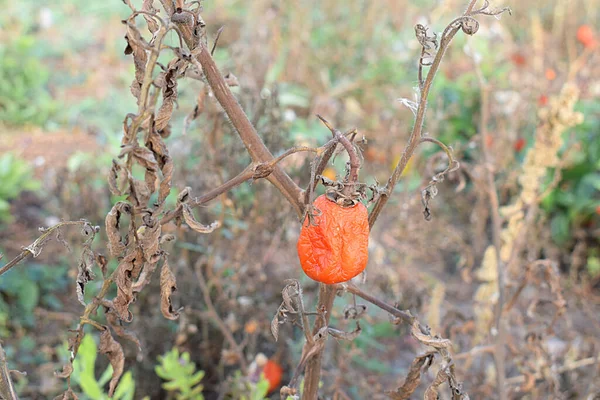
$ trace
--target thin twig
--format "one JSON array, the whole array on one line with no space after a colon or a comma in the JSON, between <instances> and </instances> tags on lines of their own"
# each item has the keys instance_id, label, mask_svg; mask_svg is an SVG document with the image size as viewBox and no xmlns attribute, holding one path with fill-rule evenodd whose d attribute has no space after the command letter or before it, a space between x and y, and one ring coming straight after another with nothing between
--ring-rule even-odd
<instances>
[{"instance_id":1,"label":"thin twig","mask_svg":"<svg viewBox=\"0 0 600 400\"><path fill-rule=\"evenodd\" d=\"M246 359L243 352L243 348L237 343L232 333L220 317L211 299L208 285L200 267L202 259L196 264L195 272L202 292L203 298L209 314L225 338L229 343L232 349L236 354L240 363L240 368L243 374L246 375L248 367Z\"/></svg>"},{"instance_id":2,"label":"thin twig","mask_svg":"<svg viewBox=\"0 0 600 400\"><path fill-rule=\"evenodd\" d=\"M490 135L487 128L489 123L489 100L490 88L484 77L479 65L475 62L477 75L479 80L481 95L481 114L479 128L481 141L480 145L482 153L487 189L487 193L489 201L492 226L492 242L495 249L497 270L497 282L498 300L495 315L496 341L496 348L494 354L494 358L496 365L497 390L500 400L508 399L505 387L505 352L506 330L502 322L502 318L505 300L505 266L500 256L502 221L499 212L499 202L494 173L494 168L487 144L491 142L489 138Z\"/></svg>"}]
</instances>

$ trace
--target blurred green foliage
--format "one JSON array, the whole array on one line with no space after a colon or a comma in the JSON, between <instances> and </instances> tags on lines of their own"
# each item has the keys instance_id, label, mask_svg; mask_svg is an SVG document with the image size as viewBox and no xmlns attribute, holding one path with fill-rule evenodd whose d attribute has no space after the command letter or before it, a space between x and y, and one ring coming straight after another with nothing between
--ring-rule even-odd
<instances>
[{"instance_id":1,"label":"blurred green foliage","mask_svg":"<svg viewBox=\"0 0 600 400\"><path fill-rule=\"evenodd\" d=\"M202 370L196 372L196 365L190 361L190 354L187 352L180 354L177 348L174 348L162 356L158 356L159 365L155 366L155 371L158 376L167 381L162 386L164 389L174 394L176 399L181 400L204 400L202 392L204 387L200 383L205 374Z\"/></svg>"},{"instance_id":2,"label":"blurred green foliage","mask_svg":"<svg viewBox=\"0 0 600 400\"><path fill-rule=\"evenodd\" d=\"M0 281L0 324L0 335L4 337L8 336L7 320L12 326L19 325L31 328L35 324L34 311L35 307L40 306L52 310L61 310L63 306L57 294L65 291L69 284L69 279L67 274L68 266L64 265L55 265L51 266L34 263L29 263L26 268L15 268L3 275Z\"/></svg>"},{"instance_id":3,"label":"blurred green foliage","mask_svg":"<svg viewBox=\"0 0 600 400\"><path fill-rule=\"evenodd\" d=\"M17 36L5 43L0 43L0 120L6 124L15 126L29 124L43 126L57 110L57 106L49 92L47 86L49 78L49 71L36 52L37 38L31 35Z\"/></svg>"},{"instance_id":4,"label":"blurred green foliage","mask_svg":"<svg viewBox=\"0 0 600 400\"><path fill-rule=\"evenodd\" d=\"M22 191L27 190L36 190L40 188L40 182L33 178L32 169L27 162L9 153L0 156L0 223L5 222L9 222L13 219L10 213L10 206L9 201L17 198Z\"/></svg>"}]
</instances>

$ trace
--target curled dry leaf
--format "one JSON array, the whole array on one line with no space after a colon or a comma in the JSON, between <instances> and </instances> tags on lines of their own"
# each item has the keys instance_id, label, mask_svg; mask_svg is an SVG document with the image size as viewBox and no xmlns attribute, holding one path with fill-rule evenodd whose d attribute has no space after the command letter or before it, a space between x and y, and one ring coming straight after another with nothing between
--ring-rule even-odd
<instances>
[{"instance_id":1,"label":"curled dry leaf","mask_svg":"<svg viewBox=\"0 0 600 400\"><path fill-rule=\"evenodd\" d=\"M152 151L164 178L160 181L158 201L158 205L162 206L165 200L170 194L173 169L173 161L169 154L168 150L161 137L155 130L152 130L146 143L146 147Z\"/></svg>"},{"instance_id":2,"label":"curled dry leaf","mask_svg":"<svg viewBox=\"0 0 600 400\"><path fill-rule=\"evenodd\" d=\"M132 315L128 308L134 298L133 294L132 283L133 279L137 279L141 271L143 263L143 259L141 251L137 250L128 254L120 263L116 271L115 281L117 288L117 295L113 302L114 309L117 313L120 319L126 322L130 322L132 319Z\"/></svg>"},{"instance_id":3,"label":"curled dry leaf","mask_svg":"<svg viewBox=\"0 0 600 400\"><path fill-rule=\"evenodd\" d=\"M132 332L126 329L121 325L119 321L118 316L115 311L112 307L112 302L107 302L109 307L105 313L107 322L116 334L118 336L122 338L130 341L136 344L138 352L142 353L141 352L141 343L138 337Z\"/></svg>"},{"instance_id":4,"label":"curled dry leaf","mask_svg":"<svg viewBox=\"0 0 600 400\"><path fill-rule=\"evenodd\" d=\"M162 103L155 118L155 126L157 131L162 131L169 124L176 100L177 100L177 79L180 73L185 67L186 62L184 60L176 58L170 62L167 67L167 71L161 74L157 79L162 85L163 96Z\"/></svg>"},{"instance_id":5,"label":"curled dry leaf","mask_svg":"<svg viewBox=\"0 0 600 400\"><path fill-rule=\"evenodd\" d=\"M220 226L220 222L216 221L207 226L202 224L195 220L192 212L190 207L186 203L183 206L183 215L187 225L195 231L201 233L210 233Z\"/></svg>"},{"instance_id":6,"label":"curled dry leaf","mask_svg":"<svg viewBox=\"0 0 600 400\"><path fill-rule=\"evenodd\" d=\"M69 377L73 371L73 367L72 363L68 363L64 365L63 366L62 371L58 372L59 371L55 371L55 376L59 378L65 378L65 379Z\"/></svg>"},{"instance_id":7,"label":"curled dry leaf","mask_svg":"<svg viewBox=\"0 0 600 400\"><path fill-rule=\"evenodd\" d=\"M441 385L449 378L450 374L449 368L447 366L439 369L434 380L426 390L424 396L424 400L435 400L439 399L438 390L439 386Z\"/></svg>"},{"instance_id":8,"label":"curled dry leaf","mask_svg":"<svg viewBox=\"0 0 600 400\"><path fill-rule=\"evenodd\" d=\"M115 160L113 160L111 169L109 173L108 180L109 188L112 194L116 196L120 196L124 194L124 189L127 179L127 175L124 168Z\"/></svg>"},{"instance_id":9,"label":"curled dry leaf","mask_svg":"<svg viewBox=\"0 0 600 400\"><path fill-rule=\"evenodd\" d=\"M420 342L425 345L433 347L437 349L446 349L452 346L452 342L448 339L437 337L432 336L429 334L425 334L421 331L419 322L416 319L413 323L411 330L411 334Z\"/></svg>"},{"instance_id":10,"label":"curled dry leaf","mask_svg":"<svg viewBox=\"0 0 600 400\"><path fill-rule=\"evenodd\" d=\"M355 339L359 336L362 330L358 321L357 320L355 330L348 332L343 331L329 327L328 328L327 330L330 335L336 339L341 340L353 341Z\"/></svg>"},{"instance_id":11,"label":"curled dry leaf","mask_svg":"<svg viewBox=\"0 0 600 400\"><path fill-rule=\"evenodd\" d=\"M277 340L278 342L279 328L279 312L275 314L275 315L271 322L270 329L271 327L271 332L276 342Z\"/></svg>"},{"instance_id":12,"label":"curled dry leaf","mask_svg":"<svg viewBox=\"0 0 600 400\"><path fill-rule=\"evenodd\" d=\"M168 319L173 320L177 319L181 310L174 310L172 306L171 297L172 293L177 290L176 281L175 277L170 268L166 259L162 267L160 280L161 298L161 311L164 317Z\"/></svg>"},{"instance_id":13,"label":"curled dry leaf","mask_svg":"<svg viewBox=\"0 0 600 400\"><path fill-rule=\"evenodd\" d=\"M142 82L144 81L145 68L148 58L145 50L141 44L143 39L140 34L136 29L132 29L128 27L125 37L127 44L125 51L124 51L126 55L131 54L133 55L135 70L135 77L130 87L131 92L138 101L139 105L139 97L141 93ZM132 135L136 133L128 133Z\"/></svg>"},{"instance_id":14,"label":"curled dry leaf","mask_svg":"<svg viewBox=\"0 0 600 400\"><path fill-rule=\"evenodd\" d=\"M117 257L125 250L129 240L129 234L123 238L120 233L119 230L120 219L122 214L127 214L131 215L131 205L125 202L117 202L106 216L105 221L106 232L109 240L108 247L110 253L113 257Z\"/></svg>"},{"instance_id":15,"label":"curled dry leaf","mask_svg":"<svg viewBox=\"0 0 600 400\"><path fill-rule=\"evenodd\" d=\"M139 243L142 249L145 260L149 263L156 263L160 258L162 253L159 246L159 240L161 233L161 225L154 217L150 211L146 211L142 217L143 225L138 230L138 235Z\"/></svg>"},{"instance_id":16,"label":"curled dry leaf","mask_svg":"<svg viewBox=\"0 0 600 400\"><path fill-rule=\"evenodd\" d=\"M411 365L407 376L402 386L395 391L390 391L386 392L386 395L393 400L406 400L410 399L412 395L421 382L421 372L425 373L431 365L434 357L434 352L415 357Z\"/></svg>"},{"instance_id":17,"label":"curled dry leaf","mask_svg":"<svg viewBox=\"0 0 600 400\"><path fill-rule=\"evenodd\" d=\"M143 14L144 18L146 21L148 26L148 30L153 34L157 32L159 28L159 26L155 19L149 15ZM154 8L153 5L154 0L143 0L142 7L142 11L152 14L157 14L158 9Z\"/></svg>"},{"instance_id":18,"label":"curled dry leaf","mask_svg":"<svg viewBox=\"0 0 600 400\"><path fill-rule=\"evenodd\" d=\"M87 246L85 246L82 253L80 261L78 267L78 273L76 281L76 289L77 297L80 303L85 306L86 305L84 300L85 286L88 282L94 279L95 277L93 273L92 268L94 264L95 256L92 250Z\"/></svg>"},{"instance_id":19,"label":"curled dry leaf","mask_svg":"<svg viewBox=\"0 0 600 400\"><path fill-rule=\"evenodd\" d=\"M78 396L73 392L72 388L68 388L68 390L64 392L64 393L60 395L55 397L54 400L78 400Z\"/></svg>"},{"instance_id":20,"label":"curled dry leaf","mask_svg":"<svg viewBox=\"0 0 600 400\"><path fill-rule=\"evenodd\" d=\"M109 397L113 396L116 387L124 370L124 353L121 346L112 336L108 327L105 328L100 337L99 352L106 355L113 368L113 373L109 385Z\"/></svg>"}]
</instances>

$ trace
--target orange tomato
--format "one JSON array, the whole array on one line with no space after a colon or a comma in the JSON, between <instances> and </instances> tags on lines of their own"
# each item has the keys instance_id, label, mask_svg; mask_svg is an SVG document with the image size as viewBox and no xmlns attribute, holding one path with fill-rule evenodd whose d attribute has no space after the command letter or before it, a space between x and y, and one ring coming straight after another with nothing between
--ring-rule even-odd
<instances>
[{"instance_id":1,"label":"orange tomato","mask_svg":"<svg viewBox=\"0 0 600 400\"><path fill-rule=\"evenodd\" d=\"M283 368L276 362L272 360L267 360L267 361L263 368L263 372L265 379L269 382L269 386L268 393L270 393L277 389L280 386L283 374Z\"/></svg>"},{"instance_id":2,"label":"orange tomato","mask_svg":"<svg viewBox=\"0 0 600 400\"><path fill-rule=\"evenodd\" d=\"M369 232L368 213L366 208L361 202L352 207L343 207L328 199L325 195L321 195L314 202L315 208L319 210L321 214L314 216L314 225L309 224L308 215L303 224L297 245L298 256L303 270L313 280L328 284L333 284L348 281L362 272L366 267L368 260L368 242Z\"/></svg>"},{"instance_id":3,"label":"orange tomato","mask_svg":"<svg viewBox=\"0 0 600 400\"><path fill-rule=\"evenodd\" d=\"M579 27L576 34L577 39L584 47L589 48L593 47L596 44L595 35L591 26L583 24Z\"/></svg>"},{"instance_id":4,"label":"orange tomato","mask_svg":"<svg viewBox=\"0 0 600 400\"><path fill-rule=\"evenodd\" d=\"M555 79L556 79L557 75L553 68L547 68L545 72L545 76L547 80L551 81Z\"/></svg>"}]
</instances>

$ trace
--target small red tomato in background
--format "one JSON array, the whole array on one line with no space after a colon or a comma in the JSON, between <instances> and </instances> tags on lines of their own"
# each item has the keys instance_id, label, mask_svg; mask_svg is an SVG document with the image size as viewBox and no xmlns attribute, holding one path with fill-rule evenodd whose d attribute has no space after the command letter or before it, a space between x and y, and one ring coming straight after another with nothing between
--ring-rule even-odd
<instances>
[{"instance_id":1,"label":"small red tomato in background","mask_svg":"<svg viewBox=\"0 0 600 400\"><path fill-rule=\"evenodd\" d=\"M280 386L283 374L283 369L280 364L275 361L268 359L265 364L262 371L264 375L266 380L269 382L269 386L268 393L270 393L277 389Z\"/></svg>"},{"instance_id":2,"label":"small red tomato in background","mask_svg":"<svg viewBox=\"0 0 600 400\"><path fill-rule=\"evenodd\" d=\"M548 96L544 95L540 95L540 97L538 99L538 104L539 106L543 106L547 105L548 101Z\"/></svg>"},{"instance_id":3,"label":"small red tomato in background","mask_svg":"<svg viewBox=\"0 0 600 400\"><path fill-rule=\"evenodd\" d=\"M590 48L594 46L596 42L594 33L592 28L588 25L583 24L579 27L577 31L576 36L577 40L586 48Z\"/></svg>"},{"instance_id":4,"label":"small red tomato in background","mask_svg":"<svg viewBox=\"0 0 600 400\"><path fill-rule=\"evenodd\" d=\"M485 144L488 149L492 148L494 141L494 139L492 135L488 134L485 138Z\"/></svg>"},{"instance_id":5,"label":"small red tomato in background","mask_svg":"<svg viewBox=\"0 0 600 400\"><path fill-rule=\"evenodd\" d=\"M516 152L521 152L525 146L526 144L526 142L524 138L519 138L514 142L513 147Z\"/></svg>"},{"instance_id":6,"label":"small red tomato in background","mask_svg":"<svg viewBox=\"0 0 600 400\"><path fill-rule=\"evenodd\" d=\"M596 214L600 215L600 205L597 206L595 212L596 210Z\"/></svg>"},{"instance_id":7,"label":"small red tomato in background","mask_svg":"<svg viewBox=\"0 0 600 400\"><path fill-rule=\"evenodd\" d=\"M369 227L367 209L361 202L352 207L343 207L331 200L325 195L321 195L314 201L313 206L321 212L313 218L316 225L309 224L308 215L303 224L297 244L297 250L302 268L307 275L313 280L327 284L346 282L361 273L366 267L368 260L368 249Z\"/></svg>"},{"instance_id":8,"label":"small red tomato in background","mask_svg":"<svg viewBox=\"0 0 600 400\"><path fill-rule=\"evenodd\" d=\"M550 68L547 68L545 72L545 76L547 80L551 81L555 79L556 79L557 75L554 69Z\"/></svg>"},{"instance_id":9,"label":"small red tomato in background","mask_svg":"<svg viewBox=\"0 0 600 400\"><path fill-rule=\"evenodd\" d=\"M521 67L525 65L526 65L526 57L522 54L518 52L514 53L510 56L512 62L517 66Z\"/></svg>"}]
</instances>

